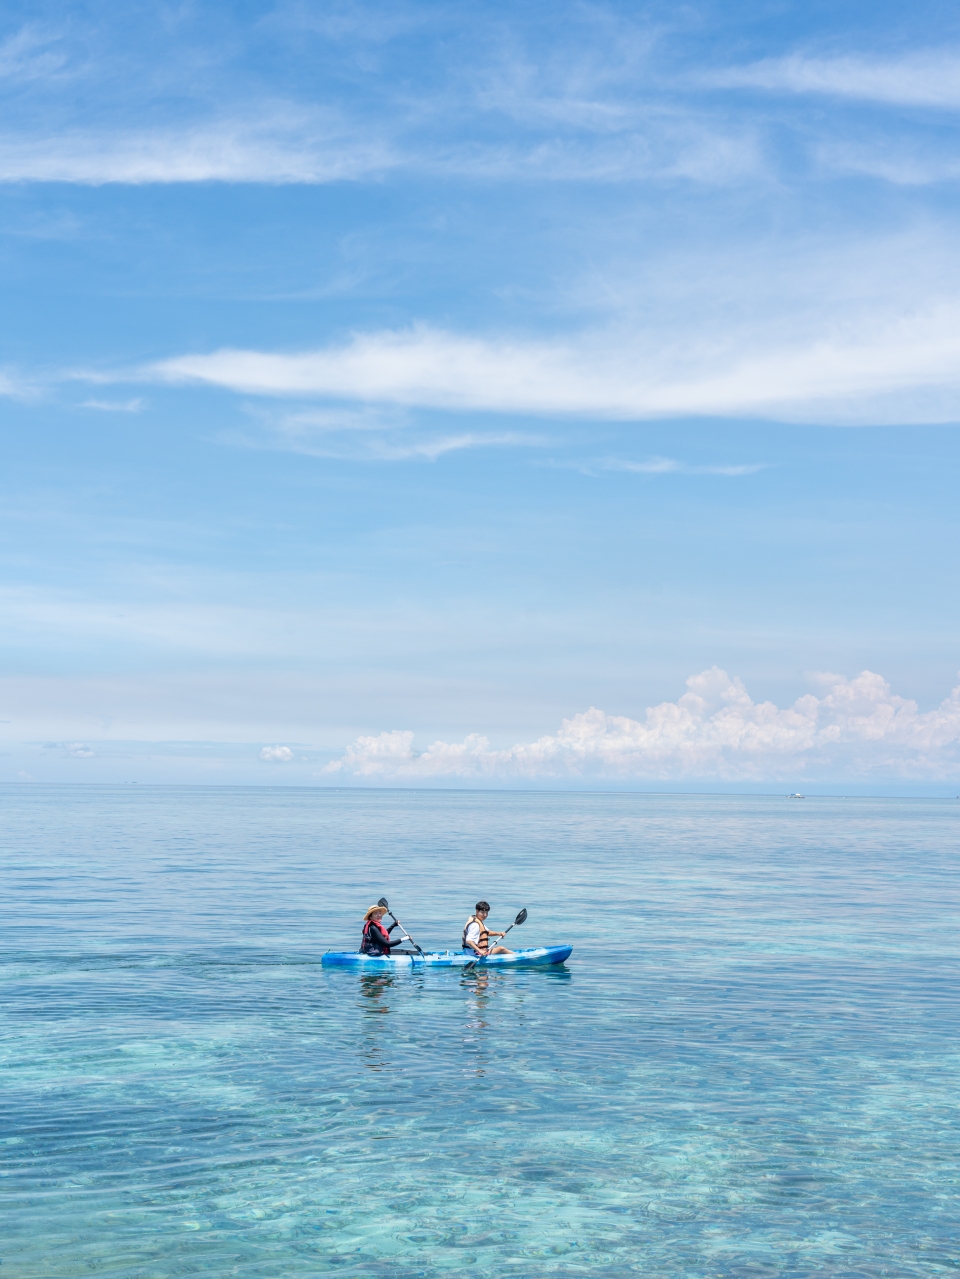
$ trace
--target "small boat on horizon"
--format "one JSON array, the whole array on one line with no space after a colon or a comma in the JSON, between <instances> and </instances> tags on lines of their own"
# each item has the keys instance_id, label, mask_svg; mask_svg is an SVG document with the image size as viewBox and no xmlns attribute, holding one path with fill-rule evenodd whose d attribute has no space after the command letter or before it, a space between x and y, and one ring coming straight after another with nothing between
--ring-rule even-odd
<instances>
[{"instance_id":1,"label":"small boat on horizon","mask_svg":"<svg viewBox=\"0 0 960 1279\"><path fill-rule=\"evenodd\" d=\"M791 799L804 799L805 795L796 792L786 796L786 798Z\"/></svg>"}]
</instances>

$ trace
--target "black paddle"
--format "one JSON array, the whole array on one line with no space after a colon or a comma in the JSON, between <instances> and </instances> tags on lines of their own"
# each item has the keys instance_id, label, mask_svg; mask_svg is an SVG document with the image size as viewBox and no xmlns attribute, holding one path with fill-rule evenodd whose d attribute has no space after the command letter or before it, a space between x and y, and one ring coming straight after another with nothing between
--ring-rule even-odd
<instances>
[{"instance_id":1,"label":"black paddle","mask_svg":"<svg viewBox=\"0 0 960 1279\"><path fill-rule=\"evenodd\" d=\"M517 915L513 923L505 931L500 940L497 944L502 944L503 939L513 927L523 924L526 920L528 915L526 908L523 908ZM477 964L482 957L470 961L464 968L465 972Z\"/></svg>"},{"instance_id":2,"label":"black paddle","mask_svg":"<svg viewBox=\"0 0 960 1279\"><path fill-rule=\"evenodd\" d=\"M411 943L419 954L423 956L424 952L404 928L397 917L390 912L388 902L386 898L382 897L378 900L378 905L390 914L400 929L402 937Z\"/></svg>"}]
</instances>

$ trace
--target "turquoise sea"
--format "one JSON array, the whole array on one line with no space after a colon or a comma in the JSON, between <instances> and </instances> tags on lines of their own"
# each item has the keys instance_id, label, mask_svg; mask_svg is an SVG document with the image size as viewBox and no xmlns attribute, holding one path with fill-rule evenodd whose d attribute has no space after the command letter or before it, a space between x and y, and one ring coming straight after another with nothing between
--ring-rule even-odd
<instances>
[{"instance_id":1,"label":"turquoise sea","mask_svg":"<svg viewBox=\"0 0 960 1279\"><path fill-rule=\"evenodd\" d=\"M1 1277L346 1276L442 1279L458 1276L927 1276L960 1272L960 801L565 794L29 786L2 790ZM320 967L322 951L356 946L363 909L383 893L424 948L453 945L474 901L489 898L495 927L529 908L517 944L573 942L573 958L561 969L368 977Z\"/></svg>"}]
</instances>

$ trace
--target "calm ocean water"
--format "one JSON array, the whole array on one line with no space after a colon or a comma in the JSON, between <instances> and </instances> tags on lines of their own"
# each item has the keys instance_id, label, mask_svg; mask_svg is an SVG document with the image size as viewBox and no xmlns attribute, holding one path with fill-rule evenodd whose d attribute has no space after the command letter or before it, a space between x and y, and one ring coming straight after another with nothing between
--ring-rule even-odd
<instances>
[{"instance_id":1,"label":"calm ocean water","mask_svg":"<svg viewBox=\"0 0 960 1279\"><path fill-rule=\"evenodd\" d=\"M3 1015L0 1072L2 1271L6 1279L87 1276L472 1276L927 1276L960 1271L960 802L935 801L127 788L23 788L2 790ZM379 978L320 968L323 950L356 947L363 908L384 893L424 948L454 945L473 901L489 898L495 927L529 908L518 944L573 942L573 958L561 969L466 974L444 971Z\"/></svg>"}]
</instances>

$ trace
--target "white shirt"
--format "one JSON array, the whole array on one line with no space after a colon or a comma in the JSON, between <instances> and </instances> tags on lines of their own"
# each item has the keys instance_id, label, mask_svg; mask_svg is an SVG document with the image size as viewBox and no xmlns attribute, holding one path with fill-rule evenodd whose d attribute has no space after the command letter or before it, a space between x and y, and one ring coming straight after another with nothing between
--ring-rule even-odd
<instances>
[{"instance_id":1,"label":"white shirt","mask_svg":"<svg viewBox=\"0 0 960 1279\"><path fill-rule=\"evenodd\" d=\"M468 944L472 944L479 947L480 937L481 933L480 924L475 920L468 925L466 932L466 940Z\"/></svg>"}]
</instances>

